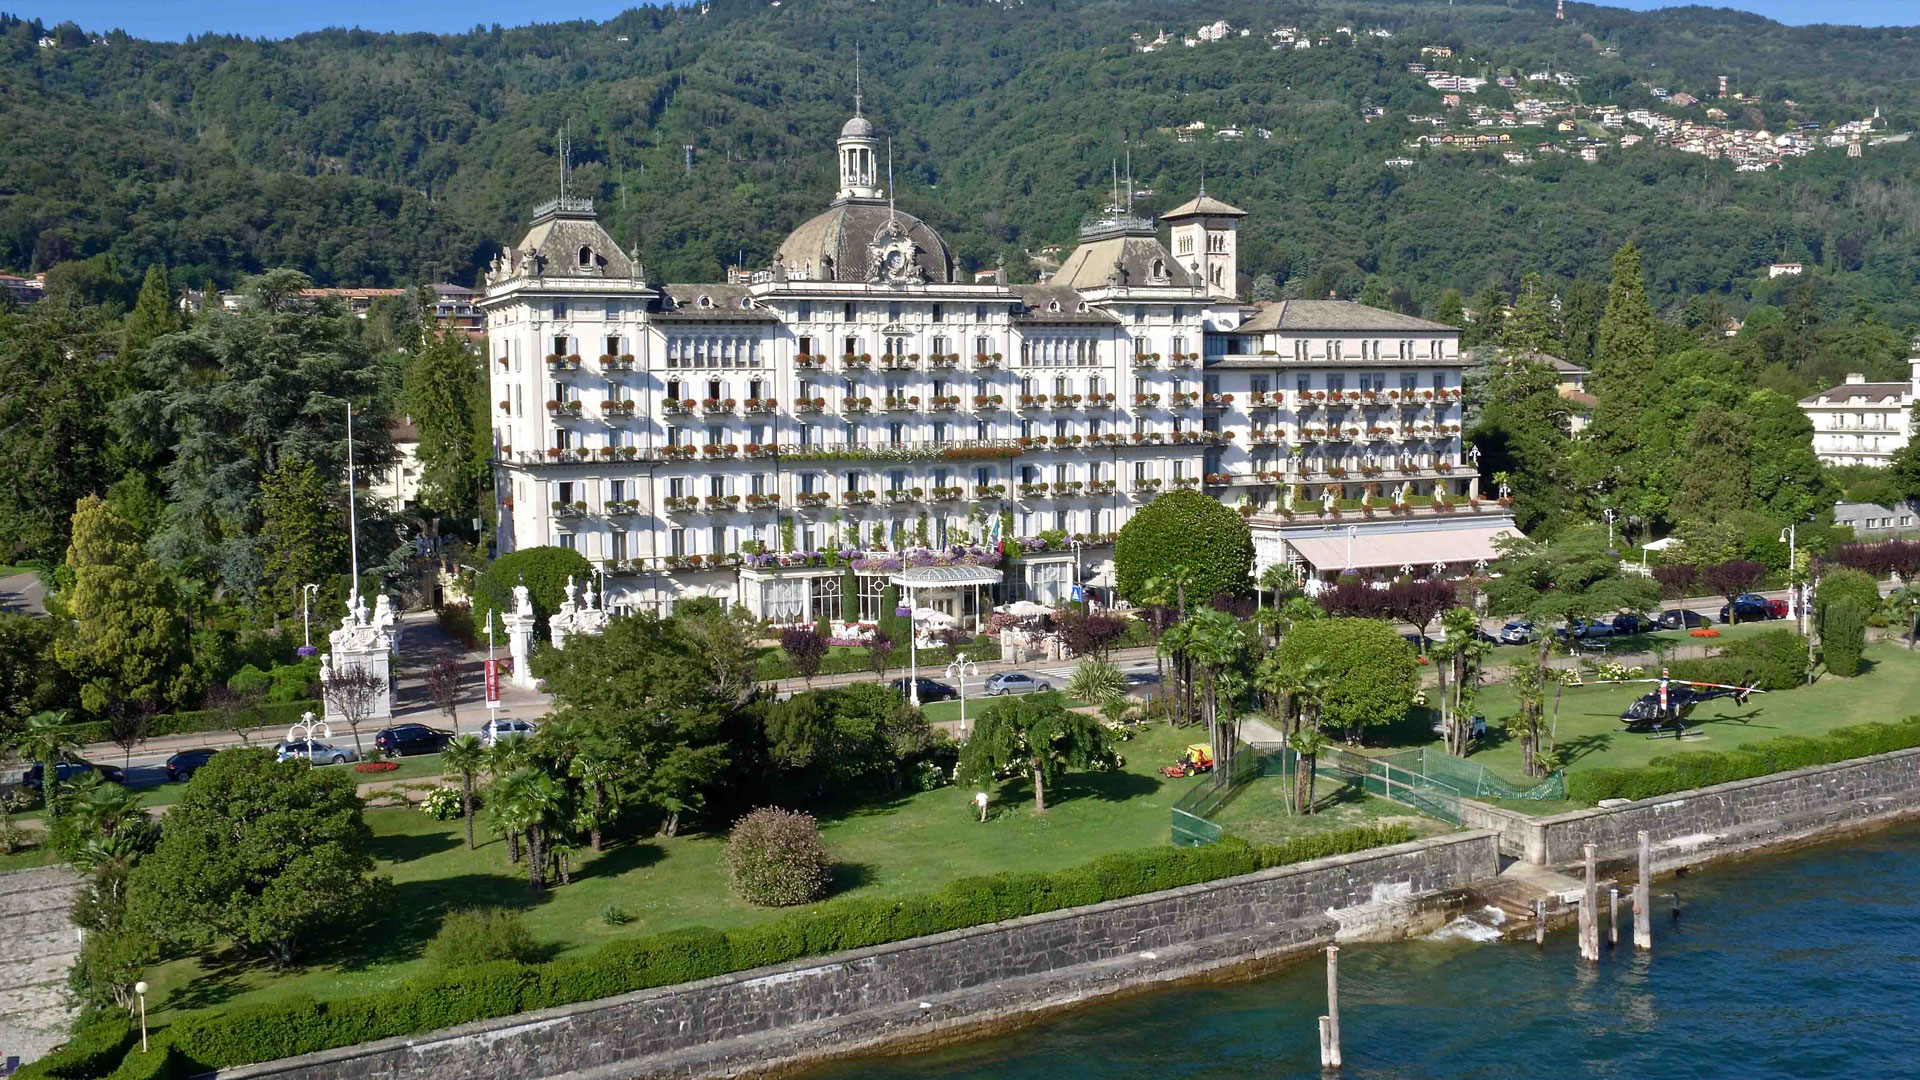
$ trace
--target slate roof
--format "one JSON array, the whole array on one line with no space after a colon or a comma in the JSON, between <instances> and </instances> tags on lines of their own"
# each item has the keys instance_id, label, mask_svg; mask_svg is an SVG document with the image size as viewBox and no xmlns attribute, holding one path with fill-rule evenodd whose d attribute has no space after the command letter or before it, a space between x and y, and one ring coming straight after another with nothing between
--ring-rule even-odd
<instances>
[{"instance_id":1,"label":"slate roof","mask_svg":"<svg viewBox=\"0 0 1920 1080\"><path fill-rule=\"evenodd\" d=\"M1161 220L1192 216L1246 216L1248 212L1203 194L1160 215Z\"/></svg>"},{"instance_id":2,"label":"slate roof","mask_svg":"<svg viewBox=\"0 0 1920 1080\"><path fill-rule=\"evenodd\" d=\"M1082 290L1105 288L1114 286L1191 288L1194 283L1192 277L1153 235L1130 233L1083 242L1068 254L1048 284ZM1154 275L1156 262L1162 273Z\"/></svg>"},{"instance_id":3,"label":"slate roof","mask_svg":"<svg viewBox=\"0 0 1920 1080\"><path fill-rule=\"evenodd\" d=\"M1046 285L1009 285L1010 290L1020 297L1023 307L1014 313L1015 321L1030 324L1070 325L1111 325L1119 321L1115 316L1098 308L1090 307L1084 311L1079 310L1083 300L1077 291L1064 285L1050 284ZM1048 310L1057 302L1059 311Z\"/></svg>"},{"instance_id":4,"label":"slate roof","mask_svg":"<svg viewBox=\"0 0 1920 1080\"><path fill-rule=\"evenodd\" d=\"M1910 382L1858 382L1842 384L1801 399L1800 404L1819 405L1844 405L1856 398L1864 398L1869 403L1887 403L1898 404L1903 397L1912 393L1914 388Z\"/></svg>"},{"instance_id":5,"label":"slate roof","mask_svg":"<svg viewBox=\"0 0 1920 1080\"><path fill-rule=\"evenodd\" d=\"M742 307L742 301L750 297L750 286L734 284L693 284L667 284L651 316L656 320L666 322L777 322L777 315L763 306Z\"/></svg>"},{"instance_id":6,"label":"slate roof","mask_svg":"<svg viewBox=\"0 0 1920 1080\"><path fill-rule=\"evenodd\" d=\"M1328 300L1284 300L1266 306L1239 327L1236 333L1255 333L1277 331L1345 331L1384 332L1408 331L1427 332L1458 332L1456 327L1348 301Z\"/></svg>"},{"instance_id":7,"label":"slate roof","mask_svg":"<svg viewBox=\"0 0 1920 1080\"><path fill-rule=\"evenodd\" d=\"M903 211L890 210L886 203L866 200L844 200L794 229L781 245L774 259L791 273L804 269L812 280L859 282L868 280L871 242L890 219L897 219L918 249L914 262L924 270L929 284L950 284L955 281L952 254L941 236L923 220ZM830 259L831 273L822 272Z\"/></svg>"},{"instance_id":8,"label":"slate roof","mask_svg":"<svg viewBox=\"0 0 1920 1080\"><path fill-rule=\"evenodd\" d=\"M636 265L596 220L590 209L583 214L567 211L558 211L537 217L515 253L516 270L529 258L538 258L538 267L525 270L530 275L551 279L562 278L623 279L635 276ZM583 266L578 256L583 247L589 252L588 264Z\"/></svg>"}]
</instances>

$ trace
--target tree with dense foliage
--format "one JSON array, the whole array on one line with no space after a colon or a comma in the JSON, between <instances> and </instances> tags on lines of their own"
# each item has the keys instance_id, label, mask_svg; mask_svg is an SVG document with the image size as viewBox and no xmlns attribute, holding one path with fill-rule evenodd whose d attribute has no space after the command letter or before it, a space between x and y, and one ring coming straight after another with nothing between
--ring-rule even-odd
<instances>
[{"instance_id":1,"label":"tree with dense foliage","mask_svg":"<svg viewBox=\"0 0 1920 1080\"><path fill-rule=\"evenodd\" d=\"M225 940L246 951L265 953L277 967L293 962L303 943L319 939L335 927L349 925L381 895L372 873L372 833L364 821L352 773L316 768L301 760L278 762L266 750L228 749L204 763L167 815L157 847L136 866L128 882L129 921L159 940L181 946L207 947Z\"/></svg>"},{"instance_id":2,"label":"tree with dense foliage","mask_svg":"<svg viewBox=\"0 0 1920 1080\"><path fill-rule=\"evenodd\" d=\"M1078 662L1069 678L1065 691L1071 698L1104 708L1116 700L1124 700L1127 688L1126 674L1113 662L1098 656L1090 656Z\"/></svg>"},{"instance_id":3,"label":"tree with dense foliage","mask_svg":"<svg viewBox=\"0 0 1920 1080\"><path fill-rule=\"evenodd\" d=\"M1841 567L1824 570L1815 589L1813 609L1816 626L1823 635L1827 632L1825 624L1829 608L1834 604L1843 600L1850 600L1862 613L1870 613L1880 608L1881 602L1878 583L1872 573L1848 567Z\"/></svg>"},{"instance_id":4,"label":"tree with dense foliage","mask_svg":"<svg viewBox=\"0 0 1920 1080\"><path fill-rule=\"evenodd\" d=\"M178 331L183 327L179 310L175 304L165 267L156 263L148 267L133 309L127 315L124 328L124 346L127 351L136 353L146 349L158 338Z\"/></svg>"},{"instance_id":5,"label":"tree with dense foliage","mask_svg":"<svg viewBox=\"0 0 1920 1080\"><path fill-rule=\"evenodd\" d=\"M1519 292L1515 298L1513 314L1502 330L1501 344L1526 356L1549 353L1557 348L1561 337L1542 276L1535 271L1524 276Z\"/></svg>"},{"instance_id":6,"label":"tree with dense foliage","mask_svg":"<svg viewBox=\"0 0 1920 1080\"><path fill-rule=\"evenodd\" d=\"M1418 684L1418 669L1413 649L1388 623L1367 618L1332 617L1298 624L1282 640L1277 651L1281 668L1297 670L1313 665L1325 687L1315 696L1315 712L1321 723L1344 732L1350 742L1359 740L1366 728L1393 723L1407 716Z\"/></svg>"},{"instance_id":7,"label":"tree with dense foliage","mask_svg":"<svg viewBox=\"0 0 1920 1080\"><path fill-rule=\"evenodd\" d=\"M1057 786L1066 771L1104 765L1113 760L1102 729L1097 719L1068 709L1059 693L1050 692L998 698L981 716L962 751L956 775L963 782L989 785L1010 771L1026 773L1032 783L1035 811L1045 811L1048 790Z\"/></svg>"},{"instance_id":8,"label":"tree with dense foliage","mask_svg":"<svg viewBox=\"0 0 1920 1080\"><path fill-rule=\"evenodd\" d=\"M1184 595L1204 602L1222 594L1237 597L1249 594L1253 552L1250 530L1244 518L1215 499L1194 491L1181 490L1162 494L1140 509L1121 527L1114 549L1116 584L1121 595L1136 603L1142 603L1142 586L1151 578L1178 569L1192 576Z\"/></svg>"},{"instance_id":9,"label":"tree with dense foliage","mask_svg":"<svg viewBox=\"0 0 1920 1080\"><path fill-rule=\"evenodd\" d=\"M1093 610L1083 610L1070 606L1056 612L1054 619L1055 629L1061 640L1076 657L1104 657L1127 636L1132 621L1127 616Z\"/></svg>"},{"instance_id":10,"label":"tree with dense foliage","mask_svg":"<svg viewBox=\"0 0 1920 1080\"><path fill-rule=\"evenodd\" d=\"M91 495L81 501L74 514L73 537L66 560L74 579L63 600L73 620L72 629L56 643L55 654L60 664L80 683L81 706L89 714L104 715L121 709L160 708L181 704L187 696L188 636L184 620L178 614L171 584L109 503Z\"/></svg>"},{"instance_id":11,"label":"tree with dense foliage","mask_svg":"<svg viewBox=\"0 0 1920 1080\"><path fill-rule=\"evenodd\" d=\"M692 638L678 617L664 620L645 613L613 619L601 635L570 638L567 649L542 653L539 671L555 701L554 720L577 722L601 734L611 755L622 764L627 788L636 804L659 813L665 833L673 836L683 815L697 814L730 758L724 731L739 702L735 688L717 682L714 658L705 654L706 645Z\"/></svg>"},{"instance_id":12,"label":"tree with dense foliage","mask_svg":"<svg viewBox=\"0 0 1920 1080\"><path fill-rule=\"evenodd\" d=\"M1505 720L1508 737L1517 738L1521 744L1523 772L1529 777L1541 775L1545 770L1541 768L1542 746L1541 738L1548 682L1553 680L1553 670L1537 658L1524 658L1513 662L1509 667L1506 683L1517 707Z\"/></svg>"},{"instance_id":13,"label":"tree with dense foliage","mask_svg":"<svg viewBox=\"0 0 1920 1080\"><path fill-rule=\"evenodd\" d=\"M1688 596L1698 573L1697 567L1688 563L1675 563L1669 565L1654 567L1651 572L1659 587L1659 598L1666 600L1677 600Z\"/></svg>"},{"instance_id":14,"label":"tree with dense foliage","mask_svg":"<svg viewBox=\"0 0 1920 1080\"><path fill-rule=\"evenodd\" d=\"M9 479L0 489L0 549L9 553L8 561L31 560L50 566L58 562L69 544L71 518L78 499L106 492L115 468L110 410L115 381L110 337L102 310L80 308L61 300L47 299L22 312L0 303L0 384L8 388L0 397L0 469Z\"/></svg>"},{"instance_id":15,"label":"tree with dense foliage","mask_svg":"<svg viewBox=\"0 0 1920 1080\"><path fill-rule=\"evenodd\" d=\"M1559 393L1559 375L1549 364L1523 356L1493 362L1481 390L1484 404L1469 439L1480 452L1480 474L1511 486L1516 524L1529 536L1550 537L1562 527L1572 476L1571 406ZM1494 485L1482 484L1483 491Z\"/></svg>"},{"instance_id":16,"label":"tree with dense foliage","mask_svg":"<svg viewBox=\"0 0 1920 1080\"><path fill-rule=\"evenodd\" d=\"M901 761L927 746L931 733L924 716L891 687L863 682L844 687L809 691L764 706L763 728L770 760L813 797L878 779L896 781Z\"/></svg>"},{"instance_id":17,"label":"tree with dense foliage","mask_svg":"<svg viewBox=\"0 0 1920 1080\"><path fill-rule=\"evenodd\" d=\"M1545 628L1575 620L1626 611L1644 611L1654 604L1658 590L1649 578L1622 575L1619 556L1608 548L1605 527L1588 526L1570 530L1551 542L1506 536L1496 541L1500 556L1494 564L1486 593L1490 613L1529 618ZM1542 632L1538 656L1543 663L1553 640L1551 632Z\"/></svg>"},{"instance_id":18,"label":"tree with dense foliage","mask_svg":"<svg viewBox=\"0 0 1920 1080\"><path fill-rule=\"evenodd\" d=\"M812 625L783 627L780 632L780 646L790 665L809 687L811 678L818 673L829 648L827 640L819 634Z\"/></svg>"},{"instance_id":19,"label":"tree with dense foliage","mask_svg":"<svg viewBox=\"0 0 1920 1080\"><path fill-rule=\"evenodd\" d=\"M77 686L55 658L55 647L62 628L59 620L0 612L0 743L4 743L13 732L19 719L37 712L67 707L77 701Z\"/></svg>"},{"instance_id":20,"label":"tree with dense foliage","mask_svg":"<svg viewBox=\"0 0 1920 1080\"><path fill-rule=\"evenodd\" d=\"M1436 651L1436 658L1440 661L1438 687L1443 730L1448 752L1463 758L1469 752L1472 738L1472 718L1482 668L1493 646L1481 636L1478 616L1468 607L1453 607L1440 616L1445 634Z\"/></svg>"},{"instance_id":21,"label":"tree with dense foliage","mask_svg":"<svg viewBox=\"0 0 1920 1080\"><path fill-rule=\"evenodd\" d=\"M1735 559L1699 567L1698 578L1701 585L1728 601L1728 623L1738 623L1739 615L1735 601L1737 597L1750 591L1764 578L1767 569L1762 563Z\"/></svg>"},{"instance_id":22,"label":"tree with dense foliage","mask_svg":"<svg viewBox=\"0 0 1920 1080\"><path fill-rule=\"evenodd\" d=\"M407 362L402 401L420 436L416 452L420 462L419 505L460 522L489 510L490 432L487 427L486 378L481 359L461 332L450 330L426 333Z\"/></svg>"},{"instance_id":23,"label":"tree with dense foliage","mask_svg":"<svg viewBox=\"0 0 1920 1080\"><path fill-rule=\"evenodd\" d=\"M802 812L769 807L756 810L742 817L729 832L725 855L730 884L737 895L750 903L765 907L796 906L823 898L831 881L832 861L812 815Z\"/></svg>"},{"instance_id":24,"label":"tree with dense foliage","mask_svg":"<svg viewBox=\"0 0 1920 1080\"><path fill-rule=\"evenodd\" d=\"M586 584L593 576L592 564L576 550L554 546L523 547L494 560L476 577L473 595L474 620L483 636L489 619L496 620L496 634L504 632L504 617L514 612L514 588L521 584L526 585L536 620L536 637L544 635L546 623L563 602L569 577L578 586Z\"/></svg>"},{"instance_id":25,"label":"tree with dense foliage","mask_svg":"<svg viewBox=\"0 0 1920 1080\"><path fill-rule=\"evenodd\" d=\"M1853 596L1845 596L1832 601L1826 605L1821 623L1820 643L1821 655L1830 673L1843 677L1852 677L1860 673L1869 611Z\"/></svg>"},{"instance_id":26,"label":"tree with dense foliage","mask_svg":"<svg viewBox=\"0 0 1920 1080\"><path fill-rule=\"evenodd\" d=\"M258 505L263 563L258 597L266 610L277 616L298 613L302 607L302 588L309 583L325 583L349 568L344 502L337 484L323 477L310 461L287 455L260 480Z\"/></svg>"}]
</instances>

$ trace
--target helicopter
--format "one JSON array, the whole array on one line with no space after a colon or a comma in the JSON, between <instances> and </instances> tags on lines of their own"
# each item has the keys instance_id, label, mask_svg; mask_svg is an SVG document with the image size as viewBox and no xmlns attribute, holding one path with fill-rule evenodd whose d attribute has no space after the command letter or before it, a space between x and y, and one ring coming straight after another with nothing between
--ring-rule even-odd
<instances>
[{"instance_id":1,"label":"helicopter","mask_svg":"<svg viewBox=\"0 0 1920 1080\"><path fill-rule=\"evenodd\" d=\"M1751 694L1766 692L1753 686L1713 683L1674 679L1664 667L1659 678L1601 680L1608 684L1647 683L1658 686L1632 703L1619 718L1627 731L1658 739L1665 733L1676 739L1685 735L1687 718L1695 707L1705 701L1729 697L1743 705Z\"/></svg>"}]
</instances>

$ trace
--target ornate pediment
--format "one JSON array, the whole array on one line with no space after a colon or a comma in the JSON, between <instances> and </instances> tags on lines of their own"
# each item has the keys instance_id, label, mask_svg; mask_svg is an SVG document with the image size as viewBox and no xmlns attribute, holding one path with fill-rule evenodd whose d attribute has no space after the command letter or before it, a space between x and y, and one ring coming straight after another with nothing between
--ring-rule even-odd
<instances>
[{"instance_id":1,"label":"ornate pediment","mask_svg":"<svg viewBox=\"0 0 1920 1080\"><path fill-rule=\"evenodd\" d=\"M898 285L927 283L927 272L916 262L921 249L910 237L906 229L897 218L890 218L876 233L869 247L869 267L867 280L873 283Z\"/></svg>"}]
</instances>

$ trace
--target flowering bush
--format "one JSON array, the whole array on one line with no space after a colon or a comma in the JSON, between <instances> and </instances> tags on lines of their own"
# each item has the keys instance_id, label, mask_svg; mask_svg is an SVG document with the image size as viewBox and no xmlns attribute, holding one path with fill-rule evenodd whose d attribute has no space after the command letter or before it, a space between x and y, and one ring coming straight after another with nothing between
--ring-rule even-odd
<instances>
[{"instance_id":1,"label":"flowering bush","mask_svg":"<svg viewBox=\"0 0 1920 1080\"><path fill-rule=\"evenodd\" d=\"M393 771L399 768L398 763L389 761L368 761L359 763L354 766L354 771L358 773L369 774Z\"/></svg>"},{"instance_id":2,"label":"flowering bush","mask_svg":"<svg viewBox=\"0 0 1920 1080\"><path fill-rule=\"evenodd\" d=\"M420 805L421 810L438 820L446 821L462 817L462 810L460 789L450 786L439 786L430 791Z\"/></svg>"},{"instance_id":3,"label":"flowering bush","mask_svg":"<svg viewBox=\"0 0 1920 1080\"><path fill-rule=\"evenodd\" d=\"M762 906L792 906L817 900L825 894L830 879L832 860L821 838L816 820L807 813L768 807L751 812L736 822L727 839L726 856L729 878L736 893L749 902Z\"/></svg>"},{"instance_id":4,"label":"flowering bush","mask_svg":"<svg viewBox=\"0 0 1920 1080\"><path fill-rule=\"evenodd\" d=\"M1690 636L1697 638L1716 638L1721 636L1721 632L1717 629L1709 627L1702 627L1690 631Z\"/></svg>"},{"instance_id":5,"label":"flowering bush","mask_svg":"<svg viewBox=\"0 0 1920 1080\"><path fill-rule=\"evenodd\" d=\"M952 782L952 773L930 760L922 760L913 768L909 780L915 790L924 791L934 790Z\"/></svg>"}]
</instances>

